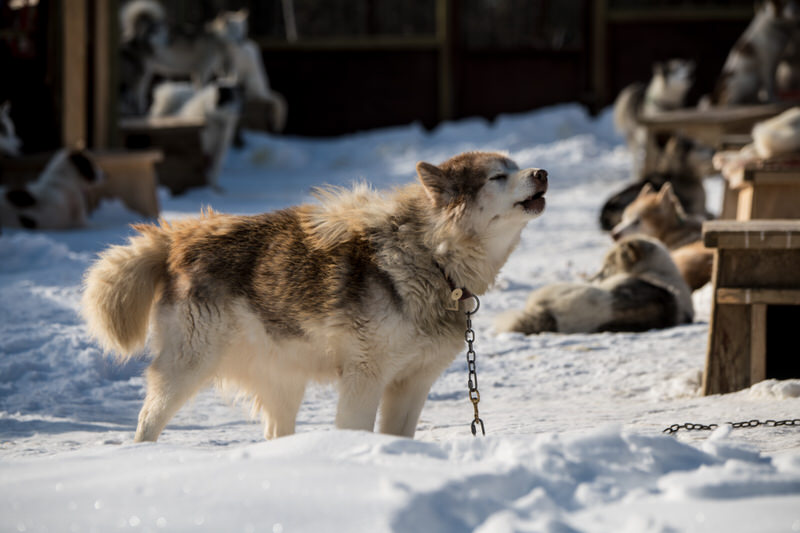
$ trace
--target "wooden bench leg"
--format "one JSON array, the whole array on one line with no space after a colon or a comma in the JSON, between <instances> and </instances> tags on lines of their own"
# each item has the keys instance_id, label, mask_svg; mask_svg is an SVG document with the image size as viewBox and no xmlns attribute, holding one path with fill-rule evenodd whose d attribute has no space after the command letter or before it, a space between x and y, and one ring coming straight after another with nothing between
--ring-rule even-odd
<instances>
[{"instance_id":1,"label":"wooden bench leg","mask_svg":"<svg viewBox=\"0 0 800 533\"><path fill-rule=\"evenodd\" d=\"M767 338L767 304L751 304L750 319L750 386L766 379L766 374L767 370L766 366L767 360L766 356Z\"/></svg>"}]
</instances>

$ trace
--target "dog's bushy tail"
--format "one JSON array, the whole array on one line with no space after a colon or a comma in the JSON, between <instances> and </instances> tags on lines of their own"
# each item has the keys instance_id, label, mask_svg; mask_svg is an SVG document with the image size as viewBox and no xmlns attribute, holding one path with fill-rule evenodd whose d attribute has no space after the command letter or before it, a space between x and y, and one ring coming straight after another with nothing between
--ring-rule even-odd
<instances>
[{"instance_id":1,"label":"dog's bushy tail","mask_svg":"<svg viewBox=\"0 0 800 533\"><path fill-rule=\"evenodd\" d=\"M134 226L141 234L131 238L129 244L109 247L89 269L85 277L82 301L82 312L92 336L97 339L106 351L115 353L120 360L127 360L143 348L146 340L150 315L156 292L167 276L167 261L170 241L166 228L152 225Z\"/></svg>"},{"instance_id":2,"label":"dog's bushy tail","mask_svg":"<svg viewBox=\"0 0 800 533\"><path fill-rule=\"evenodd\" d=\"M523 310L512 310L502 313L495 319L494 324L495 329L498 333L511 332L518 332L528 335L544 332L554 332L558 330L556 321L551 313L543 309L538 309L532 310L527 309Z\"/></svg>"}]
</instances>

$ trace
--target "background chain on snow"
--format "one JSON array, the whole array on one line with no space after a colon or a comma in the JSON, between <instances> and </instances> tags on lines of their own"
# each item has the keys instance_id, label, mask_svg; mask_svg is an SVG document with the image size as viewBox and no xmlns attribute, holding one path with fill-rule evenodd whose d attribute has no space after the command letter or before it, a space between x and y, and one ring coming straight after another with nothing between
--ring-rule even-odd
<instances>
[{"instance_id":1,"label":"background chain on snow","mask_svg":"<svg viewBox=\"0 0 800 533\"><path fill-rule=\"evenodd\" d=\"M752 420L737 422L725 422L734 429L745 428L752 428L760 426L772 427L787 426L800 426L800 419L774 420L769 420L761 421L756 419ZM696 430L713 430L718 428L719 424L711 424L707 425L696 423L686 423L682 424L674 424L664 429L662 432L672 435L681 430L693 431Z\"/></svg>"}]
</instances>

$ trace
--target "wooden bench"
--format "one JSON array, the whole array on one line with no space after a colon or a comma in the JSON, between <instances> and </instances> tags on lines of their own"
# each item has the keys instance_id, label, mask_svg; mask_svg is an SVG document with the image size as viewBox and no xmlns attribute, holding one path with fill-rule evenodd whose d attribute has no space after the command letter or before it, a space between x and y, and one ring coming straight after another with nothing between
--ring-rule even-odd
<instances>
[{"instance_id":1,"label":"wooden bench","mask_svg":"<svg viewBox=\"0 0 800 533\"><path fill-rule=\"evenodd\" d=\"M642 116L639 120L646 132L645 171L654 168L657 156L655 138L662 134L679 134L711 148L718 149L724 146L729 140L731 135L740 135L749 134L756 123L772 117L791 107L797 103L784 102L771 104L704 109L684 109L660 113L649 116Z\"/></svg>"},{"instance_id":2,"label":"wooden bench","mask_svg":"<svg viewBox=\"0 0 800 533\"><path fill-rule=\"evenodd\" d=\"M703 382L703 391L705 395L737 391L768 378L783 379L800 377L800 352L794 334L800 324L800 220L757 220L753 221L710 221L703 224L704 244L715 251L712 279L713 293L709 339Z\"/></svg>"},{"instance_id":3,"label":"wooden bench","mask_svg":"<svg viewBox=\"0 0 800 533\"><path fill-rule=\"evenodd\" d=\"M789 219L800 218L800 154L791 156L768 159L757 159L735 169L723 172L726 182L726 189L732 194L726 194L723 200L723 218L734 218L741 221L756 219Z\"/></svg>"},{"instance_id":4,"label":"wooden bench","mask_svg":"<svg viewBox=\"0 0 800 533\"><path fill-rule=\"evenodd\" d=\"M101 186L101 197L119 197L128 208L148 217L158 217L160 210L156 189L157 183L156 165L164 159L160 150L131 151L121 150L113 151L107 150L94 153L97 163L106 175L106 180Z\"/></svg>"},{"instance_id":5,"label":"wooden bench","mask_svg":"<svg viewBox=\"0 0 800 533\"><path fill-rule=\"evenodd\" d=\"M178 117L137 117L121 119L119 124L123 145L130 149L160 149L163 153L163 159L156 165L159 183L168 187L173 194L179 194L190 188L208 185L208 175L210 162L204 153L201 136L202 131L205 124L203 120L189 119Z\"/></svg>"}]
</instances>

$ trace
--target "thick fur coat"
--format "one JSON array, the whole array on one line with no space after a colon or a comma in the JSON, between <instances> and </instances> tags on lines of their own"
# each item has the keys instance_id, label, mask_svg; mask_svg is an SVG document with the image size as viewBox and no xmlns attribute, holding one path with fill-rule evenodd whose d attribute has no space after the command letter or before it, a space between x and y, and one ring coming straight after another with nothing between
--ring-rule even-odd
<instances>
[{"instance_id":1,"label":"thick fur coat","mask_svg":"<svg viewBox=\"0 0 800 533\"><path fill-rule=\"evenodd\" d=\"M520 332L526 334L546 332L573 333L588 333L606 331L638 331L675 326L693 320L693 310L690 292L664 246L650 237L634 236L620 241L606 255L601 271L589 281L547 285L531 293L523 310L508 312L499 316L494 327L500 332Z\"/></svg>"},{"instance_id":2,"label":"thick fur coat","mask_svg":"<svg viewBox=\"0 0 800 533\"><path fill-rule=\"evenodd\" d=\"M310 381L338 381L337 427L372 431L380 404L380 431L412 437L430 386L464 345L465 311L475 303L461 302L461 312L446 309L452 287L462 287L477 295L486 291L518 242L524 225L542 212L548 174L540 169L519 169L513 161L499 154L474 152L457 156L438 166L422 162L416 165L420 182L381 196L365 186L319 191L320 202L255 216L230 216L208 212L199 219L140 226L128 245L109 248L87 272L83 308L90 330L104 347L125 359L144 349L149 326L153 360L147 372L147 394L139 419L135 441L155 440L177 409L201 387L212 380L231 385L253 399L254 408L264 417L266 438L291 434L306 385Z\"/></svg>"}]
</instances>

